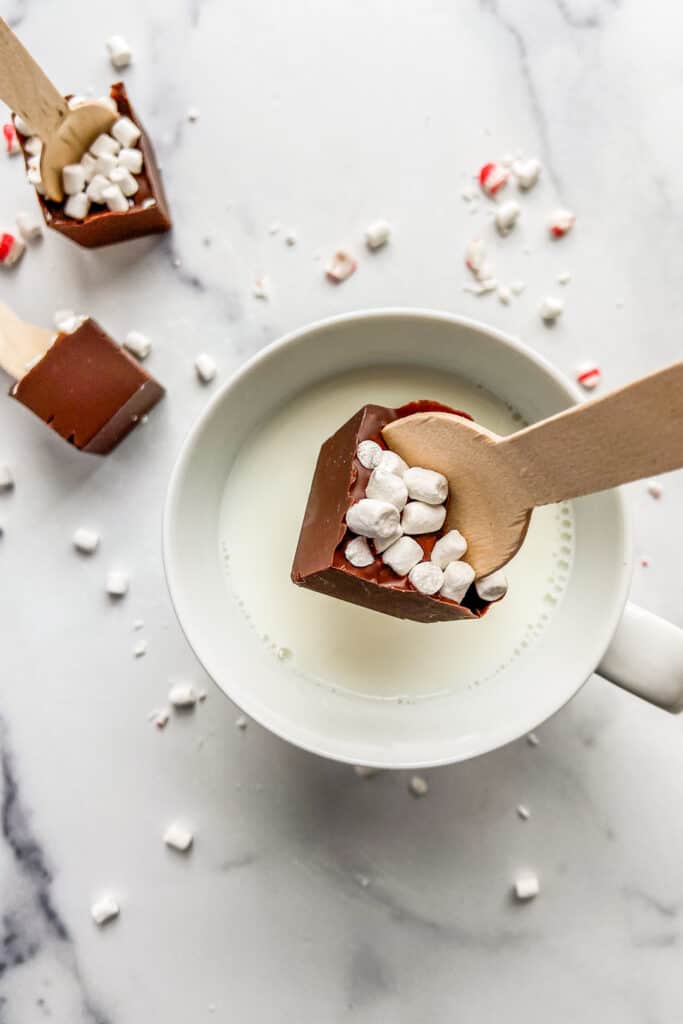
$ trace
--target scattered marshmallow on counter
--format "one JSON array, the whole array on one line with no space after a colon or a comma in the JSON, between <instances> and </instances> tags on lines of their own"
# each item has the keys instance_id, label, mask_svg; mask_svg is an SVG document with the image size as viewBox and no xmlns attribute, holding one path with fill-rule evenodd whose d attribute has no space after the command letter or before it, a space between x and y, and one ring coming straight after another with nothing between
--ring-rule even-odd
<instances>
[{"instance_id":1,"label":"scattered marshmallow on counter","mask_svg":"<svg viewBox=\"0 0 683 1024\"><path fill-rule=\"evenodd\" d=\"M558 274L556 279L559 284L564 285L568 284L571 280L571 274L567 271L563 271Z\"/></svg>"},{"instance_id":2,"label":"scattered marshmallow on counter","mask_svg":"<svg viewBox=\"0 0 683 1024\"><path fill-rule=\"evenodd\" d=\"M106 42L106 48L112 65L117 69L122 69L126 67L131 63L132 57L132 52L127 42L123 36L119 35L112 35Z\"/></svg>"},{"instance_id":3,"label":"scattered marshmallow on counter","mask_svg":"<svg viewBox=\"0 0 683 1024\"><path fill-rule=\"evenodd\" d=\"M662 487L658 480L654 479L648 481L647 490L650 496L656 499L660 499L662 495ZM2 486L2 472L0 469L0 489Z\"/></svg>"},{"instance_id":4,"label":"scattered marshmallow on counter","mask_svg":"<svg viewBox=\"0 0 683 1024\"><path fill-rule=\"evenodd\" d=\"M431 505L418 501L410 501L404 508L401 521L401 528L405 534L424 534L436 532L442 528L446 517L446 510L444 506Z\"/></svg>"},{"instance_id":5,"label":"scattered marshmallow on counter","mask_svg":"<svg viewBox=\"0 0 683 1024\"><path fill-rule=\"evenodd\" d=\"M551 296L549 296L544 299L539 307L539 314L542 320L546 323L551 323L557 320L564 310L564 300Z\"/></svg>"},{"instance_id":6,"label":"scattered marshmallow on counter","mask_svg":"<svg viewBox=\"0 0 683 1024\"><path fill-rule=\"evenodd\" d=\"M564 236L571 230L575 223L576 217L572 212L564 209L557 209L551 215L548 223L548 227L551 235L555 238L559 238Z\"/></svg>"},{"instance_id":7,"label":"scattered marshmallow on counter","mask_svg":"<svg viewBox=\"0 0 683 1024\"><path fill-rule=\"evenodd\" d=\"M504 597L508 589L508 583L506 575L501 569L497 571L479 579L475 583L476 590L481 600L488 602L494 602Z\"/></svg>"},{"instance_id":8,"label":"scattered marshmallow on counter","mask_svg":"<svg viewBox=\"0 0 683 1024\"><path fill-rule=\"evenodd\" d=\"M100 541L100 536L96 531L84 527L80 527L73 533L72 541L75 548L82 553L87 554L93 554L98 548ZM108 591L110 586L107 586Z\"/></svg>"},{"instance_id":9,"label":"scattered marshmallow on counter","mask_svg":"<svg viewBox=\"0 0 683 1024\"><path fill-rule=\"evenodd\" d=\"M201 115L200 110L196 107L190 107L187 112L187 118L189 122L194 123L198 121Z\"/></svg>"},{"instance_id":10,"label":"scattered marshmallow on counter","mask_svg":"<svg viewBox=\"0 0 683 1024\"><path fill-rule=\"evenodd\" d=\"M371 470L378 467L383 451L380 445L371 440L365 440L360 442L357 449L356 456L363 467Z\"/></svg>"},{"instance_id":11,"label":"scattered marshmallow on counter","mask_svg":"<svg viewBox=\"0 0 683 1024\"><path fill-rule=\"evenodd\" d=\"M374 556L368 544L367 540L363 537L357 537L348 542L344 550L345 559L353 566L359 568L369 567L374 561Z\"/></svg>"},{"instance_id":12,"label":"scattered marshmallow on counter","mask_svg":"<svg viewBox=\"0 0 683 1024\"><path fill-rule=\"evenodd\" d=\"M260 277L255 280L252 289L252 293L255 298L262 300L268 300L270 292L270 285L267 277Z\"/></svg>"},{"instance_id":13,"label":"scattered marshmallow on counter","mask_svg":"<svg viewBox=\"0 0 683 1024\"><path fill-rule=\"evenodd\" d=\"M147 652L147 642L144 640L139 640L133 649L133 657L138 658L143 657Z\"/></svg>"},{"instance_id":14,"label":"scattered marshmallow on counter","mask_svg":"<svg viewBox=\"0 0 683 1024\"><path fill-rule=\"evenodd\" d=\"M530 871L519 873L514 882L514 893L517 900L521 902L527 901L537 896L540 891L540 886L538 878L536 874Z\"/></svg>"},{"instance_id":15,"label":"scattered marshmallow on counter","mask_svg":"<svg viewBox=\"0 0 683 1024\"><path fill-rule=\"evenodd\" d=\"M402 477L408 468L407 463L397 454L390 450L383 450L377 464L376 468L390 472Z\"/></svg>"},{"instance_id":16,"label":"scattered marshmallow on counter","mask_svg":"<svg viewBox=\"0 0 683 1024\"><path fill-rule=\"evenodd\" d=\"M519 818L525 821L530 818L530 812L527 806L522 804L518 804L516 810L516 812Z\"/></svg>"},{"instance_id":17,"label":"scattered marshmallow on counter","mask_svg":"<svg viewBox=\"0 0 683 1024\"><path fill-rule=\"evenodd\" d=\"M215 378L217 371L217 365L211 356L205 353L202 353L195 358L195 370L200 381L205 384L210 383Z\"/></svg>"},{"instance_id":18,"label":"scattered marshmallow on counter","mask_svg":"<svg viewBox=\"0 0 683 1024\"><path fill-rule=\"evenodd\" d=\"M22 239L9 232L0 232L0 264L4 266L11 266L18 262L23 255L26 247Z\"/></svg>"},{"instance_id":19,"label":"scattered marshmallow on counter","mask_svg":"<svg viewBox=\"0 0 683 1024\"><path fill-rule=\"evenodd\" d=\"M25 241L33 241L43 237L43 221L37 213L29 213L21 211L16 214L16 221L20 234Z\"/></svg>"},{"instance_id":20,"label":"scattered marshmallow on counter","mask_svg":"<svg viewBox=\"0 0 683 1024\"><path fill-rule=\"evenodd\" d=\"M381 769L375 767L362 765L354 765L354 772L358 778L369 779L374 777L380 773Z\"/></svg>"},{"instance_id":21,"label":"scattered marshmallow on counter","mask_svg":"<svg viewBox=\"0 0 683 1024\"><path fill-rule=\"evenodd\" d=\"M104 894L91 905L91 915L95 923L99 926L101 926L119 916L120 910L118 903L111 894Z\"/></svg>"},{"instance_id":22,"label":"scattered marshmallow on counter","mask_svg":"<svg viewBox=\"0 0 683 1024\"><path fill-rule=\"evenodd\" d=\"M494 196L502 188L506 185L510 175L509 169L500 163L491 162L484 165L479 172L479 181L482 189L488 196Z\"/></svg>"},{"instance_id":23,"label":"scattered marshmallow on counter","mask_svg":"<svg viewBox=\"0 0 683 1024\"><path fill-rule=\"evenodd\" d=\"M411 779L409 783L409 790L412 795L419 798L424 796L428 793L429 787L427 782L423 777L415 775Z\"/></svg>"},{"instance_id":24,"label":"scattered marshmallow on counter","mask_svg":"<svg viewBox=\"0 0 683 1024\"><path fill-rule=\"evenodd\" d=\"M411 467L404 472L403 481L407 489L407 494L411 499L433 505L443 504L448 496L448 479L442 474L431 470L418 467Z\"/></svg>"},{"instance_id":25,"label":"scattered marshmallow on counter","mask_svg":"<svg viewBox=\"0 0 683 1024\"><path fill-rule=\"evenodd\" d=\"M374 499L363 498L351 506L346 513L346 523L351 531L364 537L386 539L399 532L399 513L395 506L387 502Z\"/></svg>"},{"instance_id":26,"label":"scattered marshmallow on counter","mask_svg":"<svg viewBox=\"0 0 683 1024\"><path fill-rule=\"evenodd\" d=\"M501 235L506 235L514 228L521 213L521 209L518 203L514 201L508 201L500 206L497 210L495 216L495 223L498 230Z\"/></svg>"},{"instance_id":27,"label":"scattered marshmallow on counter","mask_svg":"<svg viewBox=\"0 0 683 1024\"><path fill-rule=\"evenodd\" d=\"M168 699L172 706L183 709L194 707L198 699L198 694L194 687L191 683L176 683L170 690L168 694Z\"/></svg>"},{"instance_id":28,"label":"scattered marshmallow on counter","mask_svg":"<svg viewBox=\"0 0 683 1024\"><path fill-rule=\"evenodd\" d=\"M2 128L7 154L11 156L16 155L22 150L18 140L14 124L10 123L3 124Z\"/></svg>"},{"instance_id":29,"label":"scattered marshmallow on counter","mask_svg":"<svg viewBox=\"0 0 683 1024\"><path fill-rule=\"evenodd\" d=\"M152 343L145 335L140 332L133 330L128 333L125 338L123 343L124 347L140 360L146 359L149 355L152 349Z\"/></svg>"},{"instance_id":30,"label":"scattered marshmallow on counter","mask_svg":"<svg viewBox=\"0 0 683 1024\"><path fill-rule=\"evenodd\" d=\"M399 576L406 576L423 559L424 555L422 548L419 543L410 537L403 536L382 553L382 561Z\"/></svg>"},{"instance_id":31,"label":"scattered marshmallow on counter","mask_svg":"<svg viewBox=\"0 0 683 1024\"><path fill-rule=\"evenodd\" d=\"M601 380L601 370L597 364L590 362L584 362L577 367L576 374L576 381L586 390L592 390L596 388Z\"/></svg>"},{"instance_id":32,"label":"scattered marshmallow on counter","mask_svg":"<svg viewBox=\"0 0 683 1024\"><path fill-rule=\"evenodd\" d=\"M235 721L235 727L241 731L245 731L248 725L248 721L245 716L241 715Z\"/></svg>"},{"instance_id":33,"label":"scattered marshmallow on counter","mask_svg":"<svg viewBox=\"0 0 683 1024\"><path fill-rule=\"evenodd\" d=\"M444 575L442 570L432 561L422 562L413 567L409 574L409 579L411 583L420 593L431 596L439 592L444 582Z\"/></svg>"},{"instance_id":34,"label":"scattered marshmallow on counter","mask_svg":"<svg viewBox=\"0 0 683 1024\"><path fill-rule=\"evenodd\" d=\"M461 603L474 579L475 575L474 569L467 563L462 561L453 561L448 564L444 571L444 581L440 591L440 595L459 604Z\"/></svg>"},{"instance_id":35,"label":"scattered marshmallow on counter","mask_svg":"<svg viewBox=\"0 0 683 1024\"><path fill-rule=\"evenodd\" d=\"M166 830L163 837L164 844L180 852L185 852L189 851L193 843L194 837L192 831L177 823L172 823Z\"/></svg>"},{"instance_id":36,"label":"scattered marshmallow on counter","mask_svg":"<svg viewBox=\"0 0 683 1024\"><path fill-rule=\"evenodd\" d=\"M388 502L396 507L399 512L405 507L408 499L408 489L405 482L400 476L385 469L379 467L373 470L366 487L366 494L367 498Z\"/></svg>"},{"instance_id":37,"label":"scattered marshmallow on counter","mask_svg":"<svg viewBox=\"0 0 683 1024\"><path fill-rule=\"evenodd\" d=\"M497 290L498 299L502 304L507 305L510 303L512 296L512 291L510 287L502 285L500 285Z\"/></svg>"},{"instance_id":38,"label":"scattered marshmallow on counter","mask_svg":"<svg viewBox=\"0 0 683 1024\"><path fill-rule=\"evenodd\" d=\"M518 160L513 163L512 168L512 172L515 177L519 188L526 191L535 186L539 179L542 169L540 161L534 158L524 161Z\"/></svg>"},{"instance_id":39,"label":"scattered marshmallow on counter","mask_svg":"<svg viewBox=\"0 0 683 1024\"><path fill-rule=\"evenodd\" d=\"M334 256L330 260L325 270L325 274L328 280L334 283L340 283L346 280L356 271L358 264L354 257L346 250L341 249L335 252Z\"/></svg>"},{"instance_id":40,"label":"scattered marshmallow on counter","mask_svg":"<svg viewBox=\"0 0 683 1024\"><path fill-rule=\"evenodd\" d=\"M536 747L540 745L540 741L537 735L533 731L527 735L526 741L529 746Z\"/></svg>"},{"instance_id":41,"label":"scattered marshmallow on counter","mask_svg":"<svg viewBox=\"0 0 683 1024\"><path fill-rule=\"evenodd\" d=\"M365 232L366 244L369 249L376 250L385 245L389 240L391 232L391 228L388 222L384 220L378 220L369 225Z\"/></svg>"},{"instance_id":42,"label":"scattered marshmallow on counter","mask_svg":"<svg viewBox=\"0 0 683 1024\"><path fill-rule=\"evenodd\" d=\"M0 463L0 492L13 490L14 486L14 478L11 470L9 466Z\"/></svg>"},{"instance_id":43,"label":"scattered marshmallow on counter","mask_svg":"<svg viewBox=\"0 0 683 1024\"><path fill-rule=\"evenodd\" d=\"M109 595L115 597L122 597L127 594L129 587L129 579L128 574L122 571L111 571L107 574L106 581L106 590Z\"/></svg>"},{"instance_id":44,"label":"scattered marshmallow on counter","mask_svg":"<svg viewBox=\"0 0 683 1024\"><path fill-rule=\"evenodd\" d=\"M431 554L431 561L444 571L451 562L460 560L467 550L467 542L458 530L451 530L436 541Z\"/></svg>"}]
</instances>

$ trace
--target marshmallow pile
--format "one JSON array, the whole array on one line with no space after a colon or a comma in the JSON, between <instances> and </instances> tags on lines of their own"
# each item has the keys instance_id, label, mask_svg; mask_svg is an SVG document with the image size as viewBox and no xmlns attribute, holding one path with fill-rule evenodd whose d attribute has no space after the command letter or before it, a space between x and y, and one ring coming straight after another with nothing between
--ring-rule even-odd
<instances>
[{"instance_id":1,"label":"marshmallow pile","mask_svg":"<svg viewBox=\"0 0 683 1024\"><path fill-rule=\"evenodd\" d=\"M138 145L142 132L128 116L122 116L115 121L110 132L100 134L78 163L66 165L62 171L62 184L66 198L63 207L64 216L77 220L85 220L92 204L106 206L111 212L126 212L133 203L133 198L140 187L135 175L139 175L143 168L143 154ZM23 146L28 155L27 178L40 194L44 192L40 168L42 141L36 136L30 135L29 127L18 117L14 119L19 133L28 136ZM109 96L99 100L118 113L115 100ZM84 102L84 98L76 96L69 99L69 106L75 107Z\"/></svg>"},{"instance_id":2,"label":"marshmallow pile","mask_svg":"<svg viewBox=\"0 0 683 1024\"><path fill-rule=\"evenodd\" d=\"M397 576L406 577L417 591L428 596L439 595L460 604L474 581L475 570L462 559L467 550L467 542L457 529L448 531L435 542L429 559L425 560L423 548L414 537L440 532L446 518L446 502L449 491L447 478L441 473L420 467L409 467L401 457L370 439L359 444L356 454L361 466L372 471L364 496L347 510L346 525L354 536L345 545L344 556L352 566L362 568L372 565L378 555ZM505 575L499 571L475 582L478 597L486 601L498 600L508 591Z\"/></svg>"}]
</instances>

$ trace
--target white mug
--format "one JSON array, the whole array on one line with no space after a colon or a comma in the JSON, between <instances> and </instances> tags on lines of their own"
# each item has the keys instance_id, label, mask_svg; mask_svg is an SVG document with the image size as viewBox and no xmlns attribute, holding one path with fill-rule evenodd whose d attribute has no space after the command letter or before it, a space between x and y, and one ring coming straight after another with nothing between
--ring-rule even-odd
<instances>
[{"instance_id":1,"label":"white mug","mask_svg":"<svg viewBox=\"0 0 683 1024\"><path fill-rule=\"evenodd\" d=\"M185 442L171 477L164 518L164 559L170 592L181 626L201 663L226 694L249 715L278 735L310 751L339 760L387 768L415 768L460 761L492 750L534 729L571 699L594 671L644 699L673 712L683 708L683 631L627 602L632 566L632 544L623 497L617 489L575 501L576 546L572 572L561 603L536 643L483 686L404 704L378 701L317 685L293 672L283 675L283 666L260 645L226 586L219 548L219 508L232 461L246 438L276 409L313 384L360 367L412 365L462 376L504 400L532 423L579 401L578 391L558 371L519 342L489 327L449 314L398 309L346 314L293 332L258 354L216 393ZM476 623L452 624L455 643L458 629L477 628Z\"/></svg>"}]
</instances>

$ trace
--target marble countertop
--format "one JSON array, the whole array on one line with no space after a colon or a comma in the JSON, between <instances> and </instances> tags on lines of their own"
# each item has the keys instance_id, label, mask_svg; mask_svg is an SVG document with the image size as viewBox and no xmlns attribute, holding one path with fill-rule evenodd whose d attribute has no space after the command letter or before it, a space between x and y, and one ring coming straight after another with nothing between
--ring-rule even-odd
<instances>
[{"instance_id":1,"label":"marble countertop","mask_svg":"<svg viewBox=\"0 0 683 1024\"><path fill-rule=\"evenodd\" d=\"M216 357L222 379L254 352L289 329L337 311L389 305L423 306L470 314L511 331L570 373L581 359L597 359L608 387L680 357L681 287L679 170L683 149L678 124L683 72L676 47L683 17L673 3L628 0L319 2L262 0L119 0L118 4L3 0L0 8L63 91L104 90L114 78L103 43L115 31L129 37L136 61L122 76L157 147L176 224L173 235L89 253L54 235L32 247L16 270L0 274L0 297L28 319L47 326L58 306L92 312L116 338L136 327L155 340L148 366L168 388L168 398L115 453L103 460L76 453L10 400L0 402L0 459L13 467L17 488L0 498L1 669L0 1024L122 1024L233 1021L485 1022L500 1018L541 1024L600 1019L605 1024L668 1024L680 1018L683 917L683 723L594 678L539 734L539 747L520 742L476 761L428 772L429 794L416 801L402 772L360 781L350 769L292 749L254 725L235 729L236 710L201 672L179 629L166 594L160 554L160 518L168 474L181 441L212 392L196 380L192 361L201 350ZM463 243L491 217L486 203L464 203L460 190L483 162L517 150L540 157L546 169L514 237L494 243L499 272L528 286L510 306L464 293ZM682 475L666 477L660 502L639 485L630 487L637 551L633 599L683 626ZM395 225L391 243L336 289L322 278L323 260L341 243L362 252L363 229L378 216ZM208 688L207 702L158 733L147 718L177 678ZM17 163L0 156L3 224L33 201ZM555 247L544 240L543 217L559 203L577 211L577 229ZM541 325L536 308L567 269L566 313L552 331ZM162 846L163 828L177 818L196 829L195 849L185 858ZM535 902L516 906L508 894L517 869L535 868L543 888ZM108 889L120 897L121 917L101 930L89 918L92 899ZM98 528L103 544L93 559L77 558L70 537L80 524ZM106 571L121 566L133 576L128 598L112 606L103 590ZM253 281L266 273L272 286L268 302L253 298ZM139 637L149 643L146 657L132 657ZM532 810L526 823L514 813L519 802Z\"/></svg>"}]
</instances>

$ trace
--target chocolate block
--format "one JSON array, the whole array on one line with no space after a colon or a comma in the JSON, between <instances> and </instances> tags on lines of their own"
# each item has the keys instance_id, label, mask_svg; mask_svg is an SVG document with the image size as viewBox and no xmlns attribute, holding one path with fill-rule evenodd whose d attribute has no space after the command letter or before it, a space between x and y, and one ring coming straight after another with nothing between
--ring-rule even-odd
<instances>
[{"instance_id":1,"label":"chocolate block","mask_svg":"<svg viewBox=\"0 0 683 1024\"><path fill-rule=\"evenodd\" d=\"M87 319L72 333L59 335L43 357L14 385L11 394L78 449L97 454L107 454L133 429L141 417L158 402L165 390L133 359L108 336L93 319Z\"/></svg>"},{"instance_id":2,"label":"chocolate block","mask_svg":"<svg viewBox=\"0 0 683 1024\"><path fill-rule=\"evenodd\" d=\"M429 622L481 618L491 606L479 598L475 587L471 585L461 605L439 595L430 596L419 593L406 577L399 577L377 556L372 565L362 568L352 566L344 557L344 547L352 535L345 525L346 512L354 502L364 497L371 471L362 466L356 456L359 443L369 438L386 448L381 432L386 424L417 412L437 411L454 412L469 419L469 415L427 399L392 409L376 405L366 405L323 444L318 459L290 576L295 584L345 601L400 618ZM421 546L427 560L440 533L413 537Z\"/></svg>"},{"instance_id":3,"label":"chocolate block","mask_svg":"<svg viewBox=\"0 0 683 1024\"><path fill-rule=\"evenodd\" d=\"M140 175L134 175L140 187L133 198L133 204L127 211L113 212L98 204L82 222L65 216L63 210L64 204L52 201L36 192L46 224L51 228L87 248L99 247L169 230L172 226L167 202L154 152L148 137L129 103L124 85L116 82L110 89L110 95L116 101L120 115L129 117L142 132L138 145L143 155L143 167ZM17 133L26 164L29 157L24 148L27 137Z\"/></svg>"}]
</instances>

